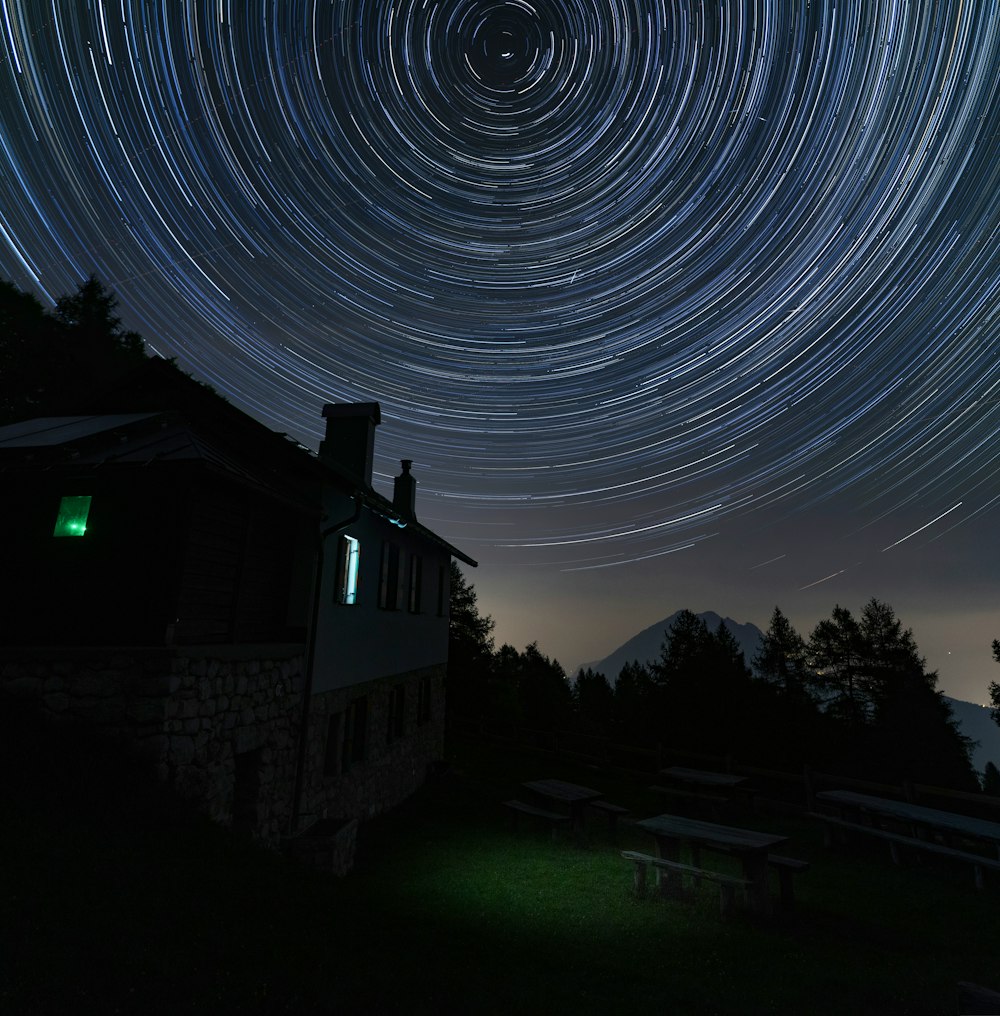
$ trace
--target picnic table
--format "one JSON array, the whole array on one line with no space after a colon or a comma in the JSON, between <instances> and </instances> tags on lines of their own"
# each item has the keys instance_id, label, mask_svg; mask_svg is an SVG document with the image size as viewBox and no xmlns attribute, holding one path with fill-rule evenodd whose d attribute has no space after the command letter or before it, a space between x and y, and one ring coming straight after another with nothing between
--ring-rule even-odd
<instances>
[{"instance_id":1,"label":"picnic table","mask_svg":"<svg viewBox=\"0 0 1000 1016\"><path fill-rule=\"evenodd\" d=\"M1000 870L1000 823L895 800L845 790L821 791L816 796L817 802L833 806L838 813L837 818L825 813L815 815L826 823L826 837L829 844L831 828L847 830L880 838L888 842L893 862L899 863L899 846L944 856L973 866L976 888L983 888L983 871L987 868ZM992 847L997 853L996 860L952 846L959 839L971 839ZM910 826L909 836L887 827L895 822Z\"/></svg>"},{"instance_id":2,"label":"picnic table","mask_svg":"<svg viewBox=\"0 0 1000 1016\"><path fill-rule=\"evenodd\" d=\"M646 830L654 837L659 857L679 864L682 845L688 847L695 868L699 867L701 850L734 856L741 862L744 879L749 882L748 893L751 910L758 915L766 917L771 915L772 907L768 889L768 852L771 848L787 841L788 837L734 827L678 816L665 814L638 821L635 825Z\"/></svg>"},{"instance_id":3,"label":"picnic table","mask_svg":"<svg viewBox=\"0 0 1000 1016\"><path fill-rule=\"evenodd\" d=\"M747 777L735 774L706 771L680 766L673 766L660 770L660 776L665 778L666 784L651 787L666 803L666 799L691 799L709 810L712 818L718 820L737 795L746 789Z\"/></svg>"},{"instance_id":4,"label":"picnic table","mask_svg":"<svg viewBox=\"0 0 1000 1016\"><path fill-rule=\"evenodd\" d=\"M581 832L584 825L584 813L587 805L604 797L601 791L557 779L542 779L522 783L523 788L540 797L568 808L571 825L575 832Z\"/></svg>"},{"instance_id":5,"label":"picnic table","mask_svg":"<svg viewBox=\"0 0 1000 1016\"><path fill-rule=\"evenodd\" d=\"M694 784L707 787L730 788L739 786L746 783L747 777L735 774L700 770L684 767L674 766L661 770L661 775L680 782Z\"/></svg>"},{"instance_id":6,"label":"picnic table","mask_svg":"<svg viewBox=\"0 0 1000 1016\"><path fill-rule=\"evenodd\" d=\"M1000 858L1000 823L896 800L881 798L851 791L820 791L816 796L817 800L870 819L895 820L910 824L915 833L929 831L949 835L954 834L991 843Z\"/></svg>"}]
</instances>

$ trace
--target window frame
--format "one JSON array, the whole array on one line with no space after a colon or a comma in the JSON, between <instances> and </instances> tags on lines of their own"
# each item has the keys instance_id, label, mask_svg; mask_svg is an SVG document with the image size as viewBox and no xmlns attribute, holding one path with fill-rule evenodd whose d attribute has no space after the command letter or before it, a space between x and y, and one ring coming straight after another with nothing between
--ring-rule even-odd
<instances>
[{"instance_id":1,"label":"window frame","mask_svg":"<svg viewBox=\"0 0 1000 1016\"><path fill-rule=\"evenodd\" d=\"M368 706L368 696L360 696L349 703L345 711L345 721L343 725L343 733L341 757L341 772L347 772L354 766L364 762L367 756Z\"/></svg>"},{"instance_id":2,"label":"window frame","mask_svg":"<svg viewBox=\"0 0 1000 1016\"><path fill-rule=\"evenodd\" d=\"M388 540L383 540L380 564L378 604L380 609L393 611L399 609L400 559L400 548L398 543Z\"/></svg>"},{"instance_id":3,"label":"window frame","mask_svg":"<svg viewBox=\"0 0 1000 1016\"><path fill-rule=\"evenodd\" d=\"M358 603L358 586L360 570L360 541L355 537L341 533L337 547L336 580L334 599L338 605L353 606Z\"/></svg>"},{"instance_id":4,"label":"window frame","mask_svg":"<svg viewBox=\"0 0 1000 1016\"><path fill-rule=\"evenodd\" d=\"M421 613L422 601L423 562L421 555L411 552L409 564L408 603L408 613L417 614Z\"/></svg>"}]
</instances>

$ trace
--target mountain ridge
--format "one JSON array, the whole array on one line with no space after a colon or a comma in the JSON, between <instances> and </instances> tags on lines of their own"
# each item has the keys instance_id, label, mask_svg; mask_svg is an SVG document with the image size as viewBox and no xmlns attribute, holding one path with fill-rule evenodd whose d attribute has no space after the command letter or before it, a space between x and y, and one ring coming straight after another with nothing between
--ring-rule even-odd
<instances>
[{"instance_id":1,"label":"mountain ridge","mask_svg":"<svg viewBox=\"0 0 1000 1016\"><path fill-rule=\"evenodd\" d=\"M603 659L581 665L573 671L573 675L586 668L604 674L613 687L622 668L629 662L651 663L659 658L666 632L682 611L677 611L668 617L640 631ZM945 699L951 707L953 716L961 732L978 744L972 754L972 762L975 769L981 773L987 761L992 761L1000 767L1000 727L991 719L989 707L944 695ZM741 623L712 611L697 613L713 633L722 622L737 641L749 667L764 633L751 622Z\"/></svg>"}]
</instances>

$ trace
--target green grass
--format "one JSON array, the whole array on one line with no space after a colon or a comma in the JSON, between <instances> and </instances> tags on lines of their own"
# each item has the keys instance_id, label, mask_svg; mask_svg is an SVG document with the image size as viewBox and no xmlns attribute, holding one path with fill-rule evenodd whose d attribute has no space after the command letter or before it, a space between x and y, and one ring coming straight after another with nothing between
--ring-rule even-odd
<instances>
[{"instance_id":1,"label":"green grass","mask_svg":"<svg viewBox=\"0 0 1000 1016\"><path fill-rule=\"evenodd\" d=\"M883 850L828 851L816 826L799 818L747 819L746 823L790 835L786 853L813 861L810 871L798 877L795 915L762 925L742 916L722 923L711 885L679 903L632 898L630 866L618 856L618 848L650 849L649 838L627 827L614 848L605 840L603 819L594 819L586 846L550 841L547 827L526 822L516 836L500 803L525 779L551 776L594 785L641 815L657 810L641 779L631 780L535 754L466 741L452 746L451 768L400 809L362 827L356 869L342 881L295 867L201 820L116 755L71 737L54 739L21 722L2 731L2 825L0 829L0 925L6 941L0 951L0 1013L546 1013L953 1014L956 981L969 980L1000 988L999 885L977 894L966 868L893 868Z\"/></svg>"}]
</instances>

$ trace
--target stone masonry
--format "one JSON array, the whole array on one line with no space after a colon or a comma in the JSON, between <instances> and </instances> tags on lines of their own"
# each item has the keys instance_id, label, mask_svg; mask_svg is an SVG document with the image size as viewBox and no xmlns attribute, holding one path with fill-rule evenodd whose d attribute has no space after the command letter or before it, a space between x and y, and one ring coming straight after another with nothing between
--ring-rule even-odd
<instances>
[{"instance_id":1,"label":"stone masonry","mask_svg":"<svg viewBox=\"0 0 1000 1016\"><path fill-rule=\"evenodd\" d=\"M295 846L305 833L335 829L337 846L331 868L342 873L349 865L357 823L400 804L423 783L431 766L443 756L444 666L409 672L313 696L310 705L300 810L295 835L290 838L304 679L304 648L296 645L210 647L21 649L0 651L0 692L35 701L53 721L82 723L131 743L164 780L216 821L247 832L268 846L290 845L295 856L330 854L317 834ZM351 702L364 697L367 717L364 758L341 764L342 743L328 744L331 714L345 715ZM403 703L401 725L390 733L389 712L393 688ZM330 773L331 752L338 765ZM342 739L345 727L334 724Z\"/></svg>"}]
</instances>

